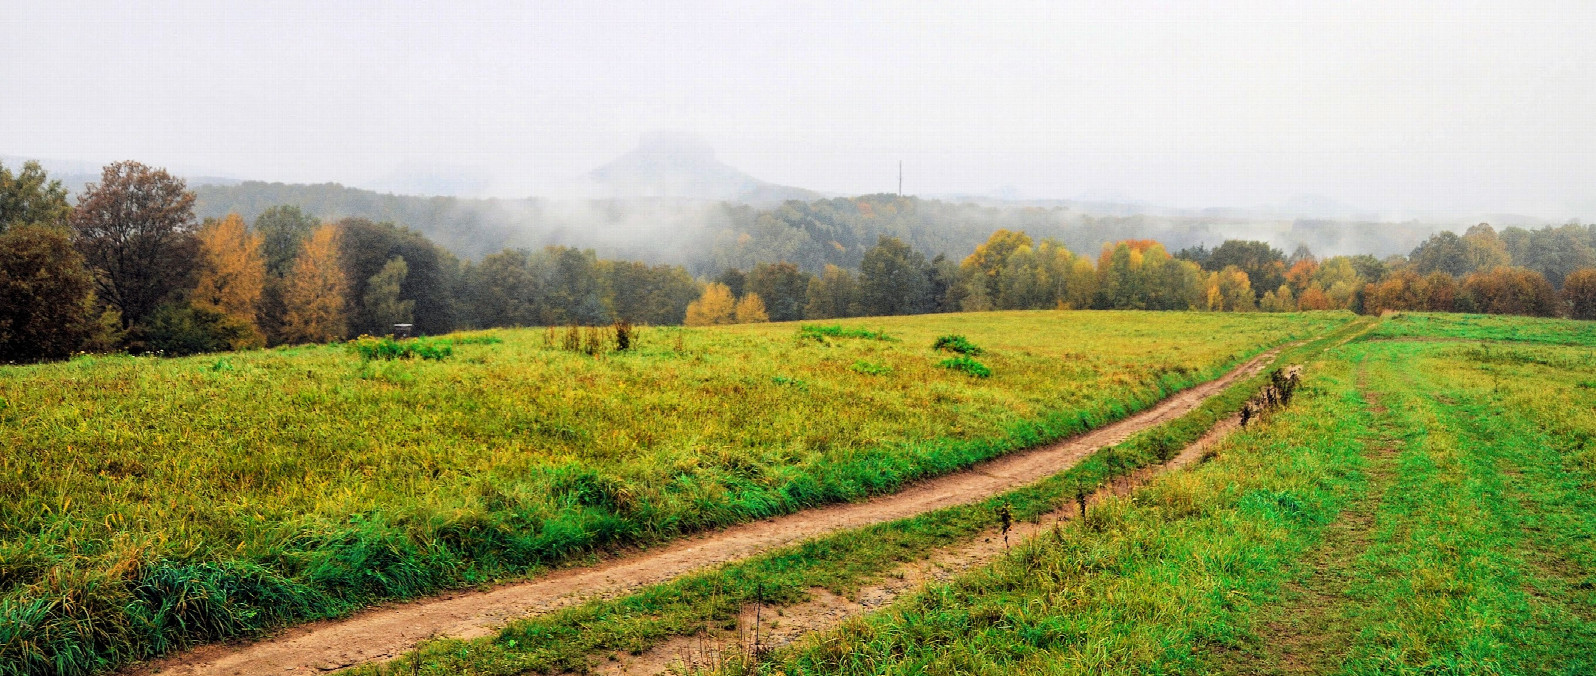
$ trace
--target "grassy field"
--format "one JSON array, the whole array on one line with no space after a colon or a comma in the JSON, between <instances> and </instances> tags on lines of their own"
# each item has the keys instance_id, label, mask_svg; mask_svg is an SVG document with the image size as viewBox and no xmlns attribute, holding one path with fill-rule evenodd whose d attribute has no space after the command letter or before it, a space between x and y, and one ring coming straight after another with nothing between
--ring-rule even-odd
<instances>
[{"instance_id":1,"label":"grassy field","mask_svg":"<svg viewBox=\"0 0 1596 676\"><path fill-rule=\"evenodd\" d=\"M453 675L506 676L528 673L581 673L603 663L609 654L645 651L672 637L698 635L707 627L735 624L739 612L755 602L778 607L810 599L818 587L846 597L892 573L899 564L920 560L941 548L967 542L998 527L1000 506L1006 506L1016 522L1031 520L1059 508L1123 475L1168 459L1254 396L1268 377L1262 374L1236 383L1184 416L1141 432L1063 472L1026 487L968 505L938 510L907 519L839 533L648 588L618 599L594 601L546 615L514 621L493 636L468 641L448 640L434 641L395 661L352 669L351 676ZM1280 364L1314 354L1362 329L1359 322L1282 353Z\"/></svg>"},{"instance_id":2,"label":"grassy field","mask_svg":"<svg viewBox=\"0 0 1596 676\"><path fill-rule=\"evenodd\" d=\"M1056 538L1040 537L994 565L920 593L741 671L791 674L1048 673L1582 674L1596 667L1596 406L1596 358L1587 347L1590 325L1546 320L1410 315L1389 320L1359 340L1333 349L1309 365L1306 387L1292 406L1222 443L1216 460L1186 472L1165 475L1131 497L1106 505Z\"/></svg>"},{"instance_id":3,"label":"grassy field","mask_svg":"<svg viewBox=\"0 0 1596 676\"><path fill-rule=\"evenodd\" d=\"M905 483L1119 418L1177 389L1210 378L1271 345L1320 333L1350 320L1345 314L1267 315L1180 313L1020 312L853 320L841 325L882 330L890 338L802 337L796 325L646 330L636 350L593 357L548 346L540 330L460 336L447 360L367 361L338 345L169 360L92 356L62 364L0 370L0 673L86 673L182 645L350 611L376 601L527 574L566 558L620 545L654 542L699 529L895 490ZM938 366L950 355L929 349L938 335L961 333L986 351L976 359L994 372L986 379Z\"/></svg>"}]
</instances>

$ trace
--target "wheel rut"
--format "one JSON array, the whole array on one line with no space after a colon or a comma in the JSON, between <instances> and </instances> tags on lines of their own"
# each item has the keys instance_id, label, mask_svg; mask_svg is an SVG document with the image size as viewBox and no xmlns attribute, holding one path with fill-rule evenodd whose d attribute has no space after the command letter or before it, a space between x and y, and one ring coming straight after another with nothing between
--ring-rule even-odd
<instances>
[{"instance_id":1,"label":"wheel rut","mask_svg":"<svg viewBox=\"0 0 1596 676\"><path fill-rule=\"evenodd\" d=\"M662 546L618 556L591 566L560 569L537 578L482 591L466 591L376 607L343 619L302 625L258 641L212 644L123 670L129 675L155 674L237 676L290 676L316 674L364 663L392 659L430 638L469 638L489 635L509 620L547 612L595 598L610 598L705 568L833 532L911 517L920 513L973 502L1026 485L1072 467L1101 448L1117 444L1137 432L1184 415L1236 381L1259 374L1279 351L1278 347L1256 357L1220 377L1171 395L1148 409L1111 424L1055 443L1015 452L962 471L917 483L902 491L863 502L824 507L684 538Z\"/></svg>"}]
</instances>

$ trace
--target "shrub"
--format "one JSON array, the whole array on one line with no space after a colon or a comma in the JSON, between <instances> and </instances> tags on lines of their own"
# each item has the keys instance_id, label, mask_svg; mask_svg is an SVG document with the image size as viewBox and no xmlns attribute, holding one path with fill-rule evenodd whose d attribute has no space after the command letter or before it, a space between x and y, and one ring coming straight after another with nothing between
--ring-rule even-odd
<instances>
[{"instance_id":1,"label":"shrub","mask_svg":"<svg viewBox=\"0 0 1596 676\"><path fill-rule=\"evenodd\" d=\"M896 341L899 340L879 330L875 331L861 328L845 328L839 325L801 325L797 334L799 339L810 339L822 341L826 338L853 338L886 341Z\"/></svg>"},{"instance_id":2,"label":"shrub","mask_svg":"<svg viewBox=\"0 0 1596 676\"><path fill-rule=\"evenodd\" d=\"M187 303L175 303L161 306L150 315L144 324L135 328L130 351L173 356L182 356L235 349L253 337L252 328L246 323L215 310L193 306Z\"/></svg>"},{"instance_id":3,"label":"shrub","mask_svg":"<svg viewBox=\"0 0 1596 676\"><path fill-rule=\"evenodd\" d=\"M378 338L367 335L363 335L346 344L346 348L366 361L381 360L412 359L418 357L427 360L443 360L453 355L453 345L450 341L420 339L396 340L390 337Z\"/></svg>"},{"instance_id":4,"label":"shrub","mask_svg":"<svg viewBox=\"0 0 1596 676\"><path fill-rule=\"evenodd\" d=\"M991 376L992 372L987 366L965 355L961 355L943 361L938 364L940 367L963 372L975 377L985 378Z\"/></svg>"},{"instance_id":5,"label":"shrub","mask_svg":"<svg viewBox=\"0 0 1596 676\"><path fill-rule=\"evenodd\" d=\"M883 364L879 364L867 361L861 360L851 365L850 369L858 373L869 375L886 375L891 374L893 370L890 366Z\"/></svg>"},{"instance_id":6,"label":"shrub","mask_svg":"<svg viewBox=\"0 0 1596 676\"><path fill-rule=\"evenodd\" d=\"M962 335L952 334L954 335L945 335L937 338L932 347L935 350L954 352L962 355L977 356L983 354L984 350L970 342Z\"/></svg>"}]
</instances>

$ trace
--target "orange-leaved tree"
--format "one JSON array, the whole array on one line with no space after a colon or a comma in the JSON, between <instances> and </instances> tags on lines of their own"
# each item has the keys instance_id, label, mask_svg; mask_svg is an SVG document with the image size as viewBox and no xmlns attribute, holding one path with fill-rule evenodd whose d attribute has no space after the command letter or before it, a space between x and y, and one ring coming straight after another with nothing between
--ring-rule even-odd
<instances>
[{"instance_id":1,"label":"orange-leaved tree","mask_svg":"<svg viewBox=\"0 0 1596 676\"><path fill-rule=\"evenodd\" d=\"M235 348L264 345L264 338L255 322L265 280L265 263L262 251L262 240L259 235L248 231L242 218L235 212L220 220L207 223L197 234L200 250L198 282L190 298L195 305L220 312L249 329L248 334Z\"/></svg>"},{"instance_id":2,"label":"orange-leaved tree","mask_svg":"<svg viewBox=\"0 0 1596 676\"><path fill-rule=\"evenodd\" d=\"M735 302L729 287L719 283L710 283L704 289L699 299L689 303L686 311L685 324L689 326L702 326L734 323L736 319L735 314Z\"/></svg>"},{"instance_id":3,"label":"orange-leaved tree","mask_svg":"<svg viewBox=\"0 0 1596 676\"><path fill-rule=\"evenodd\" d=\"M762 300L758 293L746 293L737 303L734 310L734 316L737 323L760 323L769 321L768 313Z\"/></svg>"},{"instance_id":4,"label":"orange-leaved tree","mask_svg":"<svg viewBox=\"0 0 1596 676\"><path fill-rule=\"evenodd\" d=\"M287 342L323 342L343 337L347 330L345 311L349 286L340 258L340 232L335 225L327 224L319 227L305 242L285 283L284 294L285 313L283 325L283 336Z\"/></svg>"},{"instance_id":5,"label":"orange-leaved tree","mask_svg":"<svg viewBox=\"0 0 1596 676\"><path fill-rule=\"evenodd\" d=\"M1563 291L1564 298L1571 317L1575 319L1588 320L1596 319L1596 269L1590 268L1583 268L1575 271L1565 277Z\"/></svg>"}]
</instances>

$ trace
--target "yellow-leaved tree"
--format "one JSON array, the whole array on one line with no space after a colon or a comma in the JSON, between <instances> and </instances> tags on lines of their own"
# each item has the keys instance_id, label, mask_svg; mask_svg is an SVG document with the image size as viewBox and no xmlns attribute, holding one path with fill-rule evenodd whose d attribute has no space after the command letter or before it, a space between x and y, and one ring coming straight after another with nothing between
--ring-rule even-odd
<instances>
[{"instance_id":1,"label":"yellow-leaved tree","mask_svg":"<svg viewBox=\"0 0 1596 676\"><path fill-rule=\"evenodd\" d=\"M256 323L257 313L265 281L265 271L261 237L248 231L242 218L236 212L220 220L207 223L196 235L200 246L199 277L191 298L194 305L222 313L234 322L248 329L244 338L232 345L233 349L264 346L264 337Z\"/></svg>"},{"instance_id":2,"label":"yellow-leaved tree","mask_svg":"<svg viewBox=\"0 0 1596 676\"><path fill-rule=\"evenodd\" d=\"M698 299L689 303L686 311L685 324L689 326L703 326L735 323L735 303L729 287L719 283L711 283L706 286Z\"/></svg>"},{"instance_id":3,"label":"yellow-leaved tree","mask_svg":"<svg viewBox=\"0 0 1596 676\"><path fill-rule=\"evenodd\" d=\"M750 292L737 302L734 313L736 323L760 323L769 321L768 313L762 300L758 294Z\"/></svg>"},{"instance_id":4,"label":"yellow-leaved tree","mask_svg":"<svg viewBox=\"0 0 1596 676\"><path fill-rule=\"evenodd\" d=\"M336 225L326 224L319 227L305 242L285 283L283 298L285 307L283 337L288 342L324 342L344 337L347 330L345 310L349 285L340 258L340 233Z\"/></svg>"}]
</instances>

